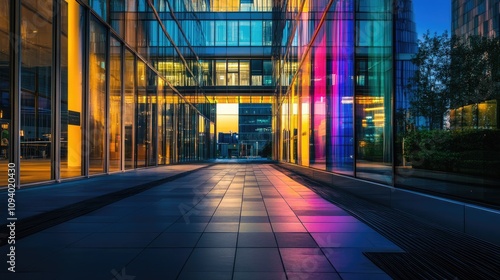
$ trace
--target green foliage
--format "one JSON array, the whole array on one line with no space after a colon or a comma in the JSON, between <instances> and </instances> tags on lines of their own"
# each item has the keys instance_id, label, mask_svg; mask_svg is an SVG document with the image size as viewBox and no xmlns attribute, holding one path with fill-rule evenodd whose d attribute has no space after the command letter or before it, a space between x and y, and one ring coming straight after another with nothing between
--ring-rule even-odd
<instances>
[{"instance_id":1,"label":"green foliage","mask_svg":"<svg viewBox=\"0 0 500 280\"><path fill-rule=\"evenodd\" d=\"M451 40L446 32L441 35L436 34L432 35L428 31L419 42L419 49L417 53L413 58L412 61L418 68L408 85L408 88L412 95L410 111L412 115L425 117L429 122L430 129L438 129L443 127L443 117L448 108L447 106L450 95L449 89L446 85L449 83L450 73L449 74L451 60L450 56L451 44Z\"/></svg>"},{"instance_id":2,"label":"green foliage","mask_svg":"<svg viewBox=\"0 0 500 280\"><path fill-rule=\"evenodd\" d=\"M462 173L500 177L500 140L500 130L472 130L456 131L442 130L420 131L416 130L409 133L404 137L404 153L405 159L411 163L413 168Z\"/></svg>"},{"instance_id":3,"label":"green foliage","mask_svg":"<svg viewBox=\"0 0 500 280\"><path fill-rule=\"evenodd\" d=\"M452 41L450 72L450 78L448 86L453 94L450 98L451 107L455 108L466 105L480 102L498 97L500 86L500 40L497 38L491 38L476 36L471 36L466 38L454 37Z\"/></svg>"},{"instance_id":4,"label":"green foliage","mask_svg":"<svg viewBox=\"0 0 500 280\"><path fill-rule=\"evenodd\" d=\"M419 42L419 49L412 61L418 68L406 88L411 92L410 113L415 117L423 117L427 119L430 129L442 129L444 125L444 116L449 109L493 99L500 97L500 38L490 38L475 36L464 38L454 36L450 38L446 32L440 35L436 34L432 35L428 31Z\"/></svg>"}]
</instances>

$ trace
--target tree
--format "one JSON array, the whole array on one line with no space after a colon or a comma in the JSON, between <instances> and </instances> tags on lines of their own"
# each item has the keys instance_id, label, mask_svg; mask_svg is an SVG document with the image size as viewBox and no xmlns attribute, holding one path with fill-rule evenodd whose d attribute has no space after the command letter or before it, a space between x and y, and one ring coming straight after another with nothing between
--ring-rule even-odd
<instances>
[{"instance_id":1,"label":"tree","mask_svg":"<svg viewBox=\"0 0 500 280\"><path fill-rule=\"evenodd\" d=\"M451 40L446 31L442 35L433 34L432 36L428 30L418 42L419 47L417 54L412 58L412 62L417 68L413 77L409 80L408 88L411 94L410 109L410 113L415 117L424 117L427 121L430 129L441 129L444 125L444 115L447 111L450 98L450 89L448 86L450 82L450 68L451 60L450 56L451 46Z\"/></svg>"},{"instance_id":2,"label":"tree","mask_svg":"<svg viewBox=\"0 0 500 280\"><path fill-rule=\"evenodd\" d=\"M428 30L418 42L419 48L417 53L411 61L416 65L417 69L407 86L411 94L410 109L413 118L423 117L427 120L429 129L440 129L444 127L444 117L448 110L471 104L476 104L488 100L500 98L500 38L491 38L476 36L471 36L464 38L454 36L450 38L446 32L440 35L431 35Z\"/></svg>"},{"instance_id":3,"label":"tree","mask_svg":"<svg viewBox=\"0 0 500 280\"><path fill-rule=\"evenodd\" d=\"M500 38L491 38L476 36L470 36L466 38L453 37L453 47L451 51L451 55L452 59L450 67L451 80L449 84L450 90L453 94L450 101L451 108L455 108L466 105L477 103L498 97L500 90Z\"/></svg>"}]
</instances>

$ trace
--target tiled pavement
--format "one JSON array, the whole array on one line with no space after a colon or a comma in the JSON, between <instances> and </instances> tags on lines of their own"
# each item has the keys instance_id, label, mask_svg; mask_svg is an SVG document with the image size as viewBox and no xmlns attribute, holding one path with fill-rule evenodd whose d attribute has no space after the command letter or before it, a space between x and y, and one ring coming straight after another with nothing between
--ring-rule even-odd
<instances>
[{"instance_id":1,"label":"tiled pavement","mask_svg":"<svg viewBox=\"0 0 500 280\"><path fill-rule=\"evenodd\" d=\"M6 258L7 246L0 248L0 254L4 268L0 272L0 279L114 279L118 280L165 279L365 279L391 279L387 275L367 259L361 252L374 252L401 251L397 246L338 207L323 199L315 193L266 164L217 164L111 204L100 209L19 240L16 245L16 274L7 272ZM34 203L41 203L33 196Z\"/></svg>"}]
</instances>

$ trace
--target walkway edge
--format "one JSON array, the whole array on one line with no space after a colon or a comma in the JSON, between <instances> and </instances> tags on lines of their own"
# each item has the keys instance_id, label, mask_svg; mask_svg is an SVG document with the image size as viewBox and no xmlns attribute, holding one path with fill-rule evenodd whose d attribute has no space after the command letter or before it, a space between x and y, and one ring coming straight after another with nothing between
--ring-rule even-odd
<instances>
[{"instance_id":1,"label":"walkway edge","mask_svg":"<svg viewBox=\"0 0 500 280\"><path fill-rule=\"evenodd\" d=\"M51 227L89 213L128 197L135 195L163 184L184 177L200 170L214 166L216 162L196 169L183 172L157 180L130 187L113 192L108 193L100 196L90 198L65 206L39 214L16 221L16 240L18 240ZM9 229L6 224L2 224L0 232L0 247L7 244Z\"/></svg>"}]
</instances>

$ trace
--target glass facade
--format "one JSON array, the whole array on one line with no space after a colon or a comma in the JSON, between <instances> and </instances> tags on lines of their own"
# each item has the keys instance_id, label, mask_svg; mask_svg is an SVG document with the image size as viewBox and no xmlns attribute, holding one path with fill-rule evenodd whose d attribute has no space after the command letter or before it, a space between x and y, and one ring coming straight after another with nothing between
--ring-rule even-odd
<instances>
[{"instance_id":1,"label":"glass facade","mask_svg":"<svg viewBox=\"0 0 500 280\"><path fill-rule=\"evenodd\" d=\"M239 105L238 134L240 146L240 156L259 156L264 147L271 141L272 129L272 104L268 103L259 103L255 104L249 103L240 103Z\"/></svg>"},{"instance_id":2,"label":"glass facade","mask_svg":"<svg viewBox=\"0 0 500 280\"><path fill-rule=\"evenodd\" d=\"M0 85L2 98L0 103L1 141L0 160L5 163L1 168L6 168L10 161L19 167L17 182L23 185L165 164L206 159L213 156L214 144L215 104L206 97L202 87L201 61L189 43L197 40L193 37L201 31L192 24L183 29L177 24L175 33L169 34L165 26L180 22L164 13L181 3L162 1L151 3L140 1L75 1L46 1L22 0L13 5L11 1L1 1L0 48L1 72ZM249 62L245 61L237 68L235 82L249 84ZM239 21L236 40L249 41L246 36L239 36ZM248 23L241 23L241 32L248 32ZM185 15L193 15L194 6L189 10L182 10ZM12 135L12 127L20 130ZM6 181L7 171L1 175Z\"/></svg>"},{"instance_id":3,"label":"glass facade","mask_svg":"<svg viewBox=\"0 0 500 280\"><path fill-rule=\"evenodd\" d=\"M452 0L452 33L459 36L470 35L476 35L494 37L500 37L500 0Z\"/></svg>"},{"instance_id":4,"label":"glass facade","mask_svg":"<svg viewBox=\"0 0 500 280\"><path fill-rule=\"evenodd\" d=\"M500 96L497 89L487 96L480 92L481 87L475 85L471 91L465 77L474 75L467 73L457 82L455 76L458 72L453 67L450 76L461 92L451 88L451 101L441 106L437 102L429 104L422 101L423 106L416 108L415 99L401 86L412 69L412 65L400 59L417 47L400 31L407 23L398 22L397 29L400 34L397 38L396 64L398 68L396 73L395 126L393 130L395 134L394 144L395 152L395 185L421 192L436 194L450 198L492 206L499 208L500 182L499 178L500 163L498 159L500 148L497 144L500 139L498 121L499 111L497 106ZM478 36L488 37L492 39L500 37L500 0L452 0L452 34L464 42L470 38ZM490 73L496 71L483 68L480 57L498 57L498 50L488 55L481 49L480 56L469 53L474 58L474 69L478 69L482 76L488 77ZM465 65L462 59L456 60L452 53L450 61ZM429 116L428 112L442 112L437 117ZM464 92L468 99L456 101ZM397 16L409 18L404 10ZM491 83L498 83L498 78L492 78Z\"/></svg>"},{"instance_id":5,"label":"glass facade","mask_svg":"<svg viewBox=\"0 0 500 280\"><path fill-rule=\"evenodd\" d=\"M288 2L287 15L292 26L283 30L283 41L288 43L282 52L280 85L281 93L286 99L275 106L280 110L274 113L282 116L280 127L279 140L283 148L278 149L280 158L302 165L384 183L392 184L393 176L393 155L392 110L394 95L394 20L392 1L304 1L302 9L299 2ZM299 10L299 21L292 21L296 14Z\"/></svg>"},{"instance_id":6,"label":"glass facade","mask_svg":"<svg viewBox=\"0 0 500 280\"><path fill-rule=\"evenodd\" d=\"M275 79L279 95L273 108L275 156L279 160L400 188L498 207L498 159L498 122L498 99L491 99L449 108L443 119L443 129L432 129L422 124L422 119L412 114L413 97L407 85L417 69L411 60L418 50L416 29L413 14L412 1L306 1L288 1L286 7L282 7L286 20L274 34L274 45L279 45L279 59L275 59ZM456 35L481 35L498 36L498 1L453 1L453 29Z\"/></svg>"}]
</instances>

